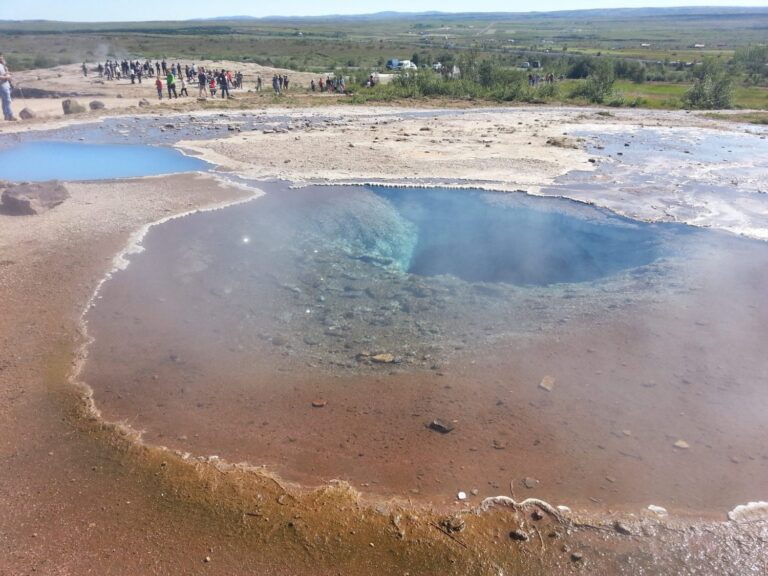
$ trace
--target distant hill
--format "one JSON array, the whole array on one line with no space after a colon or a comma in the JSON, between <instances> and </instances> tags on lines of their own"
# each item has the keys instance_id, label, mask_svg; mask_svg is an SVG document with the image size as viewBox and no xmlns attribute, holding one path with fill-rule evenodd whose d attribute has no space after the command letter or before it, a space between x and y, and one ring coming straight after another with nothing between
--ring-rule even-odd
<instances>
[{"instance_id":1,"label":"distant hill","mask_svg":"<svg viewBox=\"0 0 768 576\"><path fill-rule=\"evenodd\" d=\"M416 12L406 12L386 11L368 14L346 15L333 14L317 16L281 16L277 15L260 17L242 15L234 16L226 16L204 19L194 19L194 21L259 21L263 22L310 21L371 21L408 20L412 19L449 21L454 19L459 20L504 20L547 19L557 20L564 19L581 19L602 20L635 18L709 16L755 14L768 15L768 7L734 7L702 6L700 7L662 7L568 10L544 12L540 11L520 12L477 12L453 13L436 11Z\"/></svg>"}]
</instances>

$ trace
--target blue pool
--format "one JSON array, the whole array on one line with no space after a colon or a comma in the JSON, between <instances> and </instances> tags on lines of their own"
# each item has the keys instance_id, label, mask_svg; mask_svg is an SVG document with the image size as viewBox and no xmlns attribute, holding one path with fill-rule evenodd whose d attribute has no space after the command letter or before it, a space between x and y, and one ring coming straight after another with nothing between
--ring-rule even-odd
<instances>
[{"instance_id":1,"label":"blue pool","mask_svg":"<svg viewBox=\"0 0 768 576\"><path fill-rule=\"evenodd\" d=\"M180 151L170 148L142 145L101 144L95 145L79 143L45 142L32 142L0 150L0 179L13 181L80 180L97 180L146 176L206 170L211 166L202 160L184 155Z\"/></svg>"}]
</instances>

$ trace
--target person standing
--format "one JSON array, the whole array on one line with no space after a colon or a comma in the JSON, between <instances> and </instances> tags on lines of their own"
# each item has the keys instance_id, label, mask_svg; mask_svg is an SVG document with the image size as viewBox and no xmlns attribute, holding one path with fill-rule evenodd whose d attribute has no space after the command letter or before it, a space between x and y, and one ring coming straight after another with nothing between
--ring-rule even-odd
<instances>
[{"instance_id":1,"label":"person standing","mask_svg":"<svg viewBox=\"0 0 768 576\"><path fill-rule=\"evenodd\" d=\"M157 91L159 100L162 100L163 96L163 86L162 81L160 76L158 74L155 84Z\"/></svg>"},{"instance_id":2,"label":"person standing","mask_svg":"<svg viewBox=\"0 0 768 576\"><path fill-rule=\"evenodd\" d=\"M221 99L227 98L228 99L230 98L228 82L226 71L223 68L218 78L220 91L221 91Z\"/></svg>"},{"instance_id":3,"label":"person standing","mask_svg":"<svg viewBox=\"0 0 768 576\"><path fill-rule=\"evenodd\" d=\"M174 75L172 71L168 70L166 80L168 95L170 101L171 97L178 98L176 90L176 81Z\"/></svg>"},{"instance_id":4,"label":"person standing","mask_svg":"<svg viewBox=\"0 0 768 576\"><path fill-rule=\"evenodd\" d=\"M257 76L256 85L256 90L257 92L261 92L262 90L262 84L263 82L261 76Z\"/></svg>"},{"instance_id":5,"label":"person standing","mask_svg":"<svg viewBox=\"0 0 768 576\"><path fill-rule=\"evenodd\" d=\"M4 119L7 121L14 121L18 120L14 117L11 106L12 102L11 96L12 86L11 82L12 76L7 67L5 59L2 53L0 53L0 97L2 100L2 107Z\"/></svg>"},{"instance_id":6,"label":"person standing","mask_svg":"<svg viewBox=\"0 0 768 576\"><path fill-rule=\"evenodd\" d=\"M205 98L207 95L207 78L204 69L201 68L197 76L199 88L198 97L201 98Z\"/></svg>"}]
</instances>

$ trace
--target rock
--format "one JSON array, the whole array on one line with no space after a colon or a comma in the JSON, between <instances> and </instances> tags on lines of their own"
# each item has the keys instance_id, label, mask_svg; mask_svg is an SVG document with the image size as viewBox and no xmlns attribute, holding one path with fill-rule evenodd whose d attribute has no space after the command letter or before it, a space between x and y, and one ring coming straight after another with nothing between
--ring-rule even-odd
<instances>
[{"instance_id":1,"label":"rock","mask_svg":"<svg viewBox=\"0 0 768 576\"><path fill-rule=\"evenodd\" d=\"M632 530L628 526L617 520L613 525L616 532L623 535L632 535Z\"/></svg>"},{"instance_id":2,"label":"rock","mask_svg":"<svg viewBox=\"0 0 768 576\"><path fill-rule=\"evenodd\" d=\"M139 107L146 107L151 105L151 104L147 99L143 98L138 102Z\"/></svg>"},{"instance_id":3,"label":"rock","mask_svg":"<svg viewBox=\"0 0 768 576\"><path fill-rule=\"evenodd\" d=\"M62 101L62 106L64 114L67 115L73 114L82 113L86 112L86 109L74 99L66 99Z\"/></svg>"},{"instance_id":4,"label":"rock","mask_svg":"<svg viewBox=\"0 0 768 576\"><path fill-rule=\"evenodd\" d=\"M665 517L668 515L668 511L664 508L663 507L652 504L647 507L648 510L652 512L656 515L660 517Z\"/></svg>"},{"instance_id":5,"label":"rock","mask_svg":"<svg viewBox=\"0 0 768 576\"><path fill-rule=\"evenodd\" d=\"M327 401L325 400L320 399L312 401L312 407L319 408L325 407L327 405Z\"/></svg>"},{"instance_id":6,"label":"rock","mask_svg":"<svg viewBox=\"0 0 768 576\"><path fill-rule=\"evenodd\" d=\"M541 381L538 387L551 393L553 389L556 381L554 377L550 376L545 376Z\"/></svg>"},{"instance_id":7,"label":"rock","mask_svg":"<svg viewBox=\"0 0 768 576\"><path fill-rule=\"evenodd\" d=\"M454 430L454 426L445 423L438 419L436 419L426 424L426 427L434 431L438 432L442 434L447 434Z\"/></svg>"},{"instance_id":8,"label":"rock","mask_svg":"<svg viewBox=\"0 0 768 576\"><path fill-rule=\"evenodd\" d=\"M440 525L446 532L453 533L460 532L465 529L465 521L461 518L456 516L445 518L440 521Z\"/></svg>"},{"instance_id":9,"label":"rock","mask_svg":"<svg viewBox=\"0 0 768 576\"><path fill-rule=\"evenodd\" d=\"M531 477L525 477L522 482L525 487L525 488L530 489L536 488L539 484L539 480L536 479Z\"/></svg>"},{"instance_id":10,"label":"rock","mask_svg":"<svg viewBox=\"0 0 768 576\"><path fill-rule=\"evenodd\" d=\"M64 186L58 180L49 182L10 184L6 184L1 197L3 207L9 213L17 215L33 215L40 214L57 206L69 198L69 194Z\"/></svg>"},{"instance_id":11,"label":"rock","mask_svg":"<svg viewBox=\"0 0 768 576\"><path fill-rule=\"evenodd\" d=\"M287 344L287 340L284 336L280 335L276 335L271 338L271 343L275 346L284 346Z\"/></svg>"},{"instance_id":12,"label":"rock","mask_svg":"<svg viewBox=\"0 0 768 576\"><path fill-rule=\"evenodd\" d=\"M385 363L387 364L395 362L395 356L389 353L381 353L383 354L378 354L371 357L371 360L376 363Z\"/></svg>"},{"instance_id":13,"label":"rock","mask_svg":"<svg viewBox=\"0 0 768 576\"><path fill-rule=\"evenodd\" d=\"M683 450L691 448L690 447L690 446L686 441L682 440L677 440L674 444L675 448Z\"/></svg>"},{"instance_id":14,"label":"rock","mask_svg":"<svg viewBox=\"0 0 768 576\"><path fill-rule=\"evenodd\" d=\"M492 442L492 447L497 450L503 450L507 448L506 442L500 440L494 439Z\"/></svg>"},{"instance_id":15,"label":"rock","mask_svg":"<svg viewBox=\"0 0 768 576\"><path fill-rule=\"evenodd\" d=\"M36 117L36 115L33 111L28 108L23 108L19 113L19 117L24 120L27 120L32 119Z\"/></svg>"},{"instance_id":16,"label":"rock","mask_svg":"<svg viewBox=\"0 0 768 576\"><path fill-rule=\"evenodd\" d=\"M571 555L571 560L574 562L579 562L583 560L583 554L580 552L573 552Z\"/></svg>"},{"instance_id":17,"label":"rock","mask_svg":"<svg viewBox=\"0 0 768 576\"><path fill-rule=\"evenodd\" d=\"M457 494L457 498L459 501L463 501L467 499L467 495L466 492L460 491Z\"/></svg>"},{"instance_id":18,"label":"rock","mask_svg":"<svg viewBox=\"0 0 768 576\"><path fill-rule=\"evenodd\" d=\"M578 144L571 139L566 137L549 137L546 142L549 145L562 148L578 149Z\"/></svg>"},{"instance_id":19,"label":"rock","mask_svg":"<svg viewBox=\"0 0 768 576\"><path fill-rule=\"evenodd\" d=\"M533 520L538 521L542 520L544 518L544 514L539 510L537 509L532 512L531 517Z\"/></svg>"},{"instance_id":20,"label":"rock","mask_svg":"<svg viewBox=\"0 0 768 576\"><path fill-rule=\"evenodd\" d=\"M512 540L525 542L529 540L528 534L523 531L519 529L515 529L517 530L512 530L509 534L509 536Z\"/></svg>"},{"instance_id":21,"label":"rock","mask_svg":"<svg viewBox=\"0 0 768 576\"><path fill-rule=\"evenodd\" d=\"M89 108L92 110L101 110L105 108L105 104L102 101L96 100L89 102Z\"/></svg>"}]
</instances>

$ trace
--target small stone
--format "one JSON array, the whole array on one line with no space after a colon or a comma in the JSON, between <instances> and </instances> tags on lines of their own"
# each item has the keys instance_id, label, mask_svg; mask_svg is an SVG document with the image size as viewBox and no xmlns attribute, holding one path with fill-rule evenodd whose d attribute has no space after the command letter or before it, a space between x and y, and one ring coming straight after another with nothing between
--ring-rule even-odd
<instances>
[{"instance_id":1,"label":"small stone","mask_svg":"<svg viewBox=\"0 0 768 576\"><path fill-rule=\"evenodd\" d=\"M551 376L545 376L540 383L538 387L549 392L553 390L555 383L555 378Z\"/></svg>"},{"instance_id":2,"label":"small stone","mask_svg":"<svg viewBox=\"0 0 768 576\"><path fill-rule=\"evenodd\" d=\"M492 443L492 447L497 450L502 450L506 449L506 442L494 439Z\"/></svg>"},{"instance_id":3,"label":"small stone","mask_svg":"<svg viewBox=\"0 0 768 576\"><path fill-rule=\"evenodd\" d=\"M583 560L583 554L580 552L573 552L571 555L571 560L575 562L579 562Z\"/></svg>"},{"instance_id":4,"label":"small stone","mask_svg":"<svg viewBox=\"0 0 768 576\"><path fill-rule=\"evenodd\" d=\"M686 441L682 440L678 440L674 443L674 447L683 450L689 449L691 447L690 446Z\"/></svg>"},{"instance_id":5,"label":"small stone","mask_svg":"<svg viewBox=\"0 0 768 576\"><path fill-rule=\"evenodd\" d=\"M205 563L209 563L211 562L211 558L210 556L206 556L204 560Z\"/></svg>"},{"instance_id":6,"label":"small stone","mask_svg":"<svg viewBox=\"0 0 768 576\"><path fill-rule=\"evenodd\" d=\"M271 338L271 343L275 346L283 346L287 344L287 341L285 337L281 335L276 335Z\"/></svg>"},{"instance_id":7,"label":"small stone","mask_svg":"<svg viewBox=\"0 0 768 576\"><path fill-rule=\"evenodd\" d=\"M510 532L509 536L512 540L525 542L529 540L529 536L522 530L517 529Z\"/></svg>"},{"instance_id":8,"label":"small stone","mask_svg":"<svg viewBox=\"0 0 768 576\"><path fill-rule=\"evenodd\" d=\"M94 100L89 103L89 108L92 110L100 110L105 108L105 104L101 101L97 100Z\"/></svg>"},{"instance_id":9,"label":"small stone","mask_svg":"<svg viewBox=\"0 0 768 576\"><path fill-rule=\"evenodd\" d=\"M531 515L531 518L536 521L540 521L544 518L544 514L539 510L534 510Z\"/></svg>"},{"instance_id":10,"label":"small stone","mask_svg":"<svg viewBox=\"0 0 768 576\"><path fill-rule=\"evenodd\" d=\"M371 357L371 360L376 363L395 363L395 356L389 353L381 353L383 354L378 354Z\"/></svg>"},{"instance_id":11,"label":"small stone","mask_svg":"<svg viewBox=\"0 0 768 576\"><path fill-rule=\"evenodd\" d=\"M311 402L312 407L319 408L325 407L327 405L327 401L326 400L318 399Z\"/></svg>"},{"instance_id":12,"label":"small stone","mask_svg":"<svg viewBox=\"0 0 768 576\"><path fill-rule=\"evenodd\" d=\"M438 419L436 419L426 424L426 427L434 431L438 432L442 434L447 434L454 430L454 426L445 423Z\"/></svg>"},{"instance_id":13,"label":"small stone","mask_svg":"<svg viewBox=\"0 0 768 576\"><path fill-rule=\"evenodd\" d=\"M613 526L617 533L624 535L632 535L632 531L631 530L628 526L617 520L614 524Z\"/></svg>"},{"instance_id":14,"label":"small stone","mask_svg":"<svg viewBox=\"0 0 768 576\"><path fill-rule=\"evenodd\" d=\"M461 491L459 491L457 495L457 499L460 501L463 501L467 499L467 495L465 492Z\"/></svg>"},{"instance_id":15,"label":"small stone","mask_svg":"<svg viewBox=\"0 0 768 576\"><path fill-rule=\"evenodd\" d=\"M23 108L19 113L19 117L23 120L27 120L32 119L36 117L36 115L33 111L28 108Z\"/></svg>"}]
</instances>

